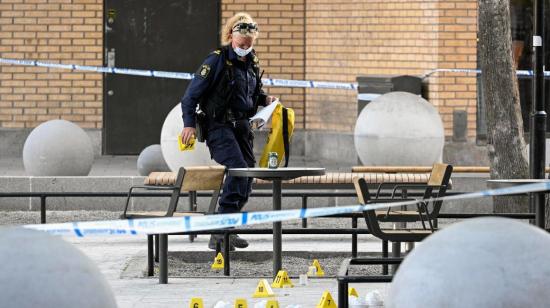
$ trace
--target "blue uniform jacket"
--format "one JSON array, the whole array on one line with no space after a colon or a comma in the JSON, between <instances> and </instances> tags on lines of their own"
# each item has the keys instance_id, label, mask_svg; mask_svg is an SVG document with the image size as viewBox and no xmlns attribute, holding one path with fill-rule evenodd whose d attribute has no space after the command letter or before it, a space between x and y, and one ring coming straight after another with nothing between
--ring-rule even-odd
<instances>
[{"instance_id":1,"label":"blue uniform jacket","mask_svg":"<svg viewBox=\"0 0 550 308\"><path fill-rule=\"evenodd\" d=\"M220 79L219 76L223 70L224 66L224 56L218 51L214 51L208 55L190 83L181 101L182 115L185 127L195 127L195 111L200 99L214 82ZM248 53L246 62L239 61L238 57L231 47L228 51L228 60L233 63L234 81L235 85L233 98L229 105L231 109L245 112L249 111L253 108L254 104L252 97L256 86L256 76L249 73L249 67L253 64L254 52ZM261 89L259 100L260 105L265 105L266 94Z\"/></svg>"}]
</instances>

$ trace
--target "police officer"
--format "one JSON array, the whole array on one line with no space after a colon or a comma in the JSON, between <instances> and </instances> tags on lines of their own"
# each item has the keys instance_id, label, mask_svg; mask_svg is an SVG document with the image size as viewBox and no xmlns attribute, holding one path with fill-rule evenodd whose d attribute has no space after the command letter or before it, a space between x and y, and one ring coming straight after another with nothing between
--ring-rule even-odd
<instances>
[{"instance_id":1,"label":"police officer","mask_svg":"<svg viewBox=\"0 0 550 308\"><path fill-rule=\"evenodd\" d=\"M206 133L206 142L213 160L229 168L236 168L255 167L255 158L253 152L253 136L248 119L257 112L257 106L266 106L277 98L267 96L262 89L259 61L253 49L254 42L258 35L258 27L249 14L243 13L239 13L228 19L221 32L222 47L210 54L199 68L187 89L181 103L183 114L184 128L181 134L182 142L187 143L196 133L195 111L198 104L200 108L206 115L205 120L206 124L201 125ZM238 177L226 177L219 203L218 213L232 213L239 212L248 200L251 190L252 178ZM230 239L231 249L248 247L248 242L237 235L232 235ZM208 247L215 250L216 241L220 241L222 237L218 235L212 235Z\"/></svg>"}]
</instances>

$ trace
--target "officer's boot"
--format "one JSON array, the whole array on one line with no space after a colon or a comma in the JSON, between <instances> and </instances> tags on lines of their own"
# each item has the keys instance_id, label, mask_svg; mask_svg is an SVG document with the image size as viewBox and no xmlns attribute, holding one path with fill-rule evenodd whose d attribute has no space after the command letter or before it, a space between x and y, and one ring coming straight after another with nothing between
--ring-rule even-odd
<instances>
[{"instance_id":1,"label":"officer's boot","mask_svg":"<svg viewBox=\"0 0 550 308\"><path fill-rule=\"evenodd\" d=\"M216 243L220 242L220 247L223 251L224 240L223 242L223 234L212 234L209 241L208 246L209 249L216 250ZM231 235L230 238L230 251L235 251L235 247L233 244L231 240Z\"/></svg>"},{"instance_id":2,"label":"officer's boot","mask_svg":"<svg viewBox=\"0 0 550 308\"><path fill-rule=\"evenodd\" d=\"M246 240L240 237L236 234L232 234L231 236L230 234L230 239L231 245L237 248L247 248L249 244Z\"/></svg>"}]
</instances>

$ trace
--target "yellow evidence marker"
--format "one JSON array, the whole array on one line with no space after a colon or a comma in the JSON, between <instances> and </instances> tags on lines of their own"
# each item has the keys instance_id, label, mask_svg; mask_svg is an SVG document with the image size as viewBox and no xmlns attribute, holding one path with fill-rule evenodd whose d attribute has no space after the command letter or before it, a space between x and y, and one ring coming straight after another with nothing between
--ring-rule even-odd
<instances>
[{"instance_id":1,"label":"yellow evidence marker","mask_svg":"<svg viewBox=\"0 0 550 308\"><path fill-rule=\"evenodd\" d=\"M325 273L322 268L318 260L319 259L314 259L312 265L312 267L315 267L316 271L315 275L318 277L322 277L325 276Z\"/></svg>"},{"instance_id":2,"label":"yellow evidence marker","mask_svg":"<svg viewBox=\"0 0 550 308\"><path fill-rule=\"evenodd\" d=\"M348 296L359 297L358 293L355 288L349 288L348 292Z\"/></svg>"},{"instance_id":3,"label":"yellow evidence marker","mask_svg":"<svg viewBox=\"0 0 550 308\"><path fill-rule=\"evenodd\" d=\"M320 301L317 305L316 308L337 308L337 306L329 291L325 291L322 296L321 300Z\"/></svg>"},{"instance_id":4,"label":"yellow evidence marker","mask_svg":"<svg viewBox=\"0 0 550 308\"><path fill-rule=\"evenodd\" d=\"M203 299L199 297L195 297L191 299L190 303L189 308L204 308Z\"/></svg>"},{"instance_id":5,"label":"yellow evidence marker","mask_svg":"<svg viewBox=\"0 0 550 308\"><path fill-rule=\"evenodd\" d=\"M182 141L182 139L181 135L178 135L178 142L179 150L181 151L194 150L195 142L195 136L193 135L189 141L189 143L188 144L184 144Z\"/></svg>"},{"instance_id":6,"label":"yellow evidence marker","mask_svg":"<svg viewBox=\"0 0 550 308\"><path fill-rule=\"evenodd\" d=\"M239 299L236 299L234 304L234 308L248 308L246 299L241 298L237 298Z\"/></svg>"},{"instance_id":7,"label":"yellow evidence marker","mask_svg":"<svg viewBox=\"0 0 550 308\"><path fill-rule=\"evenodd\" d=\"M221 252L219 252L216 257L215 256L214 262L211 267L211 269L215 270L224 269L224 260L223 256Z\"/></svg>"},{"instance_id":8,"label":"yellow evidence marker","mask_svg":"<svg viewBox=\"0 0 550 308\"><path fill-rule=\"evenodd\" d=\"M271 285L271 287L275 288L294 287L294 286L289 277L288 276L287 272L283 270L280 270Z\"/></svg>"},{"instance_id":9,"label":"yellow evidence marker","mask_svg":"<svg viewBox=\"0 0 550 308\"><path fill-rule=\"evenodd\" d=\"M272 289L271 288L268 281L265 279L261 279L258 284L256 289L253 295L254 298L259 298L272 297L276 296Z\"/></svg>"},{"instance_id":10,"label":"yellow evidence marker","mask_svg":"<svg viewBox=\"0 0 550 308\"><path fill-rule=\"evenodd\" d=\"M265 307L268 308L279 308L279 304L277 300L273 299L269 299L271 300L268 300Z\"/></svg>"}]
</instances>

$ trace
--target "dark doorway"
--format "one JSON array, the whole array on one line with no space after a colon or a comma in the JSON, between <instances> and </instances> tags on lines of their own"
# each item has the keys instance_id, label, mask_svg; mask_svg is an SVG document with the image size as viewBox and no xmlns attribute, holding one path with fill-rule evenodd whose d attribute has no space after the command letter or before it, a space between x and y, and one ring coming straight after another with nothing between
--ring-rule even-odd
<instances>
[{"instance_id":1,"label":"dark doorway","mask_svg":"<svg viewBox=\"0 0 550 308\"><path fill-rule=\"evenodd\" d=\"M106 0L104 6L104 57L105 65L113 67L183 72L194 72L207 55L218 46L220 18L220 0L123 0ZM103 153L115 155L137 154L148 145L159 143L162 125L167 114L178 103L185 91L189 81L173 79L104 74L103 121Z\"/></svg>"}]
</instances>

